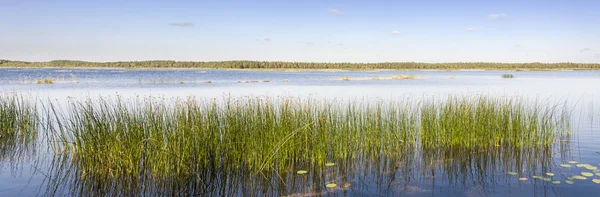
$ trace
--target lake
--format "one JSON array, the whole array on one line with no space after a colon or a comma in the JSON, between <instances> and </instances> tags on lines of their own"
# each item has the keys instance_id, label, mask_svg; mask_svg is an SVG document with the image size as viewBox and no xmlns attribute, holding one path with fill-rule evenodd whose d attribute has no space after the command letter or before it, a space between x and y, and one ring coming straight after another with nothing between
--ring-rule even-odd
<instances>
[{"instance_id":1,"label":"lake","mask_svg":"<svg viewBox=\"0 0 600 197\"><path fill-rule=\"evenodd\" d=\"M527 103L567 109L570 134L563 139L556 139L551 145L534 148L510 148L502 146L495 148L462 152L451 149L426 149L416 146L404 147L402 152L386 154L357 152L354 157L343 160L332 161L332 166L314 168L307 164L295 164L293 172L284 166L264 174L237 170L199 173L196 177L183 180L157 180L148 178L130 183L121 179L94 179L78 173L77 168L69 165L69 160L57 160L47 131L41 128L35 143L21 153L11 153L11 157L0 157L0 196L75 195L134 195L153 196L158 195L295 196L593 196L600 193L600 185L593 180L600 179L600 127L600 71L518 71L458 70L454 71L412 70L325 71L321 70L287 72L283 71L233 70L207 69L92 69L62 68L0 68L0 93L16 93L39 104L41 113L46 113L50 102L60 109L68 107L70 102L101 98L118 98L129 99L155 97L173 99L191 97L198 99L259 97L315 99L336 103L344 103L359 100L364 102L412 100L416 103L454 96L501 98L518 98ZM391 78L398 75L411 76L410 79ZM515 78L503 78L502 74L512 74ZM52 79L52 84L44 84L43 79ZM306 174L297 174L297 170L307 170ZM593 173L581 179L581 173Z\"/></svg>"}]
</instances>

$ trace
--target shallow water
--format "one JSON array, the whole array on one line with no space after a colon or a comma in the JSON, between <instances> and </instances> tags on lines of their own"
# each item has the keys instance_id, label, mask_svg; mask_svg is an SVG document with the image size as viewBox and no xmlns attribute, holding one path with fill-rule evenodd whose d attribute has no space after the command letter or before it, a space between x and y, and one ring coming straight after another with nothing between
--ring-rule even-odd
<instances>
[{"instance_id":1,"label":"shallow water","mask_svg":"<svg viewBox=\"0 0 600 197\"><path fill-rule=\"evenodd\" d=\"M336 165L332 167L313 169L305 176L282 172L277 175L286 185L277 185L271 176L227 177L227 173L216 175L214 184L194 185L198 180L168 186L171 190L159 187L155 184L147 184L142 191L134 190L128 194L159 195L195 194L204 195L246 195L263 191L265 195L348 195L373 196L588 196L600 193L600 184L594 184L589 176L587 180L576 180L574 185L565 184L566 178L588 170L576 167L566 168L559 166L571 160L600 167L600 101L600 71L547 71L541 72L485 71L308 71L289 72L275 71L253 71L202 69L161 70L155 69L72 69L54 68L34 69L0 68L0 92L16 92L25 94L42 102L50 100L65 104L71 97L77 100L102 96L119 96L129 98L141 96L184 97L192 95L199 98L220 98L226 96L293 96L344 100L357 99L412 99L439 98L449 95L486 95L496 97L519 97L550 105L567 104L572 111L572 134L569 140L556 143L548 149L532 150L509 150L500 148L466 154L462 153L424 154L417 156L410 154L394 157L360 158L350 161L335 161ZM92 195L115 194L100 186L94 187L89 185L105 185L90 181L83 183L72 174L50 170L52 152L40 143L35 154L12 160L0 160L0 196L71 195ZM532 177L546 172L555 172L554 179L562 182L558 185ZM372 80L371 78L401 75L418 76L412 80ZM37 84L37 79L54 76L55 84ZM338 185L335 189L326 189L325 184L332 182ZM500 76L507 73L513 74L515 78L505 79ZM517 172L518 176L508 175L509 170ZM528 181L519 181L518 177L527 177ZM215 189L227 185L229 189ZM179 191L171 191L176 188L184 188ZM61 180L55 176L66 176ZM345 82L344 77L351 78Z\"/></svg>"}]
</instances>

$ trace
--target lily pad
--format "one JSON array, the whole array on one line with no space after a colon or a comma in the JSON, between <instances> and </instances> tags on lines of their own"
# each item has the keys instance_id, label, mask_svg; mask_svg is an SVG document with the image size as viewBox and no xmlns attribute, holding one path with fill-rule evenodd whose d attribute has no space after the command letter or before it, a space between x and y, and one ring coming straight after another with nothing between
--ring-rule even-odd
<instances>
[{"instance_id":1,"label":"lily pad","mask_svg":"<svg viewBox=\"0 0 600 197\"><path fill-rule=\"evenodd\" d=\"M593 182L597 184L600 184L600 179L592 179L592 183Z\"/></svg>"},{"instance_id":2,"label":"lily pad","mask_svg":"<svg viewBox=\"0 0 600 197\"><path fill-rule=\"evenodd\" d=\"M523 177L518 179L520 180L518 181L524 181L529 180L527 178Z\"/></svg>"},{"instance_id":3,"label":"lily pad","mask_svg":"<svg viewBox=\"0 0 600 197\"><path fill-rule=\"evenodd\" d=\"M325 187L329 188L333 188L337 186L335 183L330 183L325 185L327 186Z\"/></svg>"},{"instance_id":4,"label":"lily pad","mask_svg":"<svg viewBox=\"0 0 600 197\"><path fill-rule=\"evenodd\" d=\"M574 184L574 181L570 180L566 180L565 183L570 184Z\"/></svg>"},{"instance_id":5,"label":"lily pad","mask_svg":"<svg viewBox=\"0 0 600 197\"><path fill-rule=\"evenodd\" d=\"M586 169L591 170L597 170L598 168L594 166L586 166Z\"/></svg>"},{"instance_id":6,"label":"lily pad","mask_svg":"<svg viewBox=\"0 0 600 197\"><path fill-rule=\"evenodd\" d=\"M572 167L570 164L560 164L561 167L569 168Z\"/></svg>"},{"instance_id":7,"label":"lily pad","mask_svg":"<svg viewBox=\"0 0 600 197\"><path fill-rule=\"evenodd\" d=\"M577 164L579 162L574 161L570 161L567 163L572 164Z\"/></svg>"},{"instance_id":8,"label":"lily pad","mask_svg":"<svg viewBox=\"0 0 600 197\"><path fill-rule=\"evenodd\" d=\"M549 172L545 174L549 176L554 176L556 174Z\"/></svg>"},{"instance_id":9,"label":"lily pad","mask_svg":"<svg viewBox=\"0 0 600 197\"><path fill-rule=\"evenodd\" d=\"M336 165L333 163L326 163L325 165L326 167L330 167Z\"/></svg>"},{"instance_id":10,"label":"lily pad","mask_svg":"<svg viewBox=\"0 0 600 197\"><path fill-rule=\"evenodd\" d=\"M542 178L542 177L534 175L533 178L535 179Z\"/></svg>"},{"instance_id":11,"label":"lily pad","mask_svg":"<svg viewBox=\"0 0 600 197\"><path fill-rule=\"evenodd\" d=\"M304 170L300 170L296 172L298 173L296 174L301 174L299 175L305 174L308 172Z\"/></svg>"},{"instance_id":12,"label":"lily pad","mask_svg":"<svg viewBox=\"0 0 600 197\"><path fill-rule=\"evenodd\" d=\"M597 173L594 175L599 176L600 176L600 173Z\"/></svg>"},{"instance_id":13,"label":"lily pad","mask_svg":"<svg viewBox=\"0 0 600 197\"><path fill-rule=\"evenodd\" d=\"M560 181L552 181L553 184L560 184L562 182Z\"/></svg>"},{"instance_id":14,"label":"lily pad","mask_svg":"<svg viewBox=\"0 0 600 197\"><path fill-rule=\"evenodd\" d=\"M346 188L348 188L352 185L349 183L344 183L343 187Z\"/></svg>"},{"instance_id":15,"label":"lily pad","mask_svg":"<svg viewBox=\"0 0 600 197\"><path fill-rule=\"evenodd\" d=\"M585 167L587 165L583 164L577 164L576 167Z\"/></svg>"},{"instance_id":16,"label":"lily pad","mask_svg":"<svg viewBox=\"0 0 600 197\"><path fill-rule=\"evenodd\" d=\"M518 173L514 172L508 172L509 175L518 175Z\"/></svg>"},{"instance_id":17,"label":"lily pad","mask_svg":"<svg viewBox=\"0 0 600 197\"><path fill-rule=\"evenodd\" d=\"M586 177L590 177L594 176L594 174L589 172L581 172L581 176L582 175Z\"/></svg>"},{"instance_id":18,"label":"lily pad","mask_svg":"<svg viewBox=\"0 0 600 197\"><path fill-rule=\"evenodd\" d=\"M553 179L545 177L543 178L542 179L542 180L546 181L550 181Z\"/></svg>"},{"instance_id":19,"label":"lily pad","mask_svg":"<svg viewBox=\"0 0 600 197\"><path fill-rule=\"evenodd\" d=\"M572 179L583 180L587 180L587 178L583 176L580 176L576 175L576 176L571 177Z\"/></svg>"}]
</instances>

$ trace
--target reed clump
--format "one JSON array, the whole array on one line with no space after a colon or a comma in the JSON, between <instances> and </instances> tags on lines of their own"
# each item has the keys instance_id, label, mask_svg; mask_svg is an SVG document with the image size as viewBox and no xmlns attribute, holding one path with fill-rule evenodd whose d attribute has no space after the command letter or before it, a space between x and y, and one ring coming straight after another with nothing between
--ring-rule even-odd
<instances>
[{"instance_id":1,"label":"reed clump","mask_svg":"<svg viewBox=\"0 0 600 197\"><path fill-rule=\"evenodd\" d=\"M504 74L500 77L505 78L514 78L514 75L510 74Z\"/></svg>"},{"instance_id":2,"label":"reed clump","mask_svg":"<svg viewBox=\"0 0 600 197\"><path fill-rule=\"evenodd\" d=\"M55 82L55 81L54 77L46 77L48 78L38 79L36 83L39 84L54 84Z\"/></svg>"},{"instance_id":3,"label":"reed clump","mask_svg":"<svg viewBox=\"0 0 600 197\"><path fill-rule=\"evenodd\" d=\"M548 145L562 128L563 116L555 116L554 111L543 108L531 108L512 99L473 98L451 97L446 100L416 103L408 101L353 101L345 103L314 99L255 97L225 98L221 100L198 100L194 98L167 100L149 97L141 100L125 101L118 99L104 99L73 102L67 117L59 118L56 149L67 156L84 175L106 177L133 177L148 176L158 179L189 177L208 172L237 171L252 173L294 171L294 166L322 166L328 161L342 161L355 158L388 157L412 154L416 149L444 151L449 148L456 150L471 150L497 146L516 147L531 147Z\"/></svg>"},{"instance_id":4,"label":"reed clump","mask_svg":"<svg viewBox=\"0 0 600 197\"><path fill-rule=\"evenodd\" d=\"M469 150L482 150L497 146L526 147L547 146L553 143L556 134L563 136L568 130L568 114L563 111L558 111L556 106L543 107L535 105L531 106L522 101L510 99L492 99L484 97L472 98L451 97L444 102L430 102L424 103L421 109L420 140L423 148L447 148Z\"/></svg>"},{"instance_id":5,"label":"reed clump","mask_svg":"<svg viewBox=\"0 0 600 197\"><path fill-rule=\"evenodd\" d=\"M36 126L38 122L38 118L36 106L19 95L13 94L0 94L0 163L6 159L14 159L22 155L31 150L31 146L33 145L37 135Z\"/></svg>"}]
</instances>

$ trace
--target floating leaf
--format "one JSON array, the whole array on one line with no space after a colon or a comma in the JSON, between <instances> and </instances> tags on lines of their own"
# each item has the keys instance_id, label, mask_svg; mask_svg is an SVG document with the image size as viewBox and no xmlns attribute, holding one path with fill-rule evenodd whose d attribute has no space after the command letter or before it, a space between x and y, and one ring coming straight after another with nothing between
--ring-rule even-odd
<instances>
[{"instance_id":1,"label":"floating leaf","mask_svg":"<svg viewBox=\"0 0 600 197\"><path fill-rule=\"evenodd\" d=\"M305 174L308 172L304 170L300 170L296 172L298 173L296 174L301 174L299 175Z\"/></svg>"},{"instance_id":2,"label":"floating leaf","mask_svg":"<svg viewBox=\"0 0 600 197\"><path fill-rule=\"evenodd\" d=\"M586 166L586 169L591 170L597 170L598 168L594 166Z\"/></svg>"},{"instance_id":3,"label":"floating leaf","mask_svg":"<svg viewBox=\"0 0 600 197\"><path fill-rule=\"evenodd\" d=\"M330 167L336 165L333 163L326 163L325 165L326 167Z\"/></svg>"},{"instance_id":4,"label":"floating leaf","mask_svg":"<svg viewBox=\"0 0 600 197\"><path fill-rule=\"evenodd\" d=\"M583 180L587 180L587 178L583 176L580 176L576 175L576 176L571 177L572 179Z\"/></svg>"},{"instance_id":5,"label":"floating leaf","mask_svg":"<svg viewBox=\"0 0 600 197\"><path fill-rule=\"evenodd\" d=\"M547 181L551 181L551 178L544 177L546 178L542 178L542 180Z\"/></svg>"},{"instance_id":6,"label":"floating leaf","mask_svg":"<svg viewBox=\"0 0 600 197\"><path fill-rule=\"evenodd\" d=\"M333 188L337 186L335 183L330 183L325 185L327 186L325 187L329 188Z\"/></svg>"},{"instance_id":7,"label":"floating leaf","mask_svg":"<svg viewBox=\"0 0 600 197\"><path fill-rule=\"evenodd\" d=\"M534 175L533 178L535 179L542 178L542 177Z\"/></svg>"},{"instance_id":8,"label":"floating leaf","mask_svg":"<svg viewBox=\"0 0 600 197\"><path fill-rule=\"evenodd\" d=\"M590 177L594 176L594 174L589 172L581 172L581 175L588 177Z\"/></svg>"},{"instance_id":9,"label":"floating leaf","mask_svg":"<svg viewBox=\"0 0 600 197\"><path fill-rule=\"evenodd\" d=\"M560 184L562 182L560 181L552 181L553 184Z\"/></svg>"},{"instance_id":10,"label":"floating leaf","mask_svg":"<svg viewBox=\"0 0 600 197\"><path fill-rule=\"evenodd\" d=\"M592 179L592 183L593 182L597 184L600 184L600 179Z\"/></svg>"},{"instance_id":11,"label":"floating leaf","mask_svg":"<svg viewBox=\"0 0 600 197\"><path fill-rule=\"evenodd\" d=\"M587 165L583 164L577 164L576 167L585 167Z\"/></svg>"},{"instance_id":12,"label":"floating leaf","mask_svg":"<svg viewBox=\"0 0 600 197\"><path fill-rule=\"evenodd\" d=\"M519 175L515 172L508 172L509 175Z\"/></svg>"},{"instance_id":13,"label":"floating leaf","mask_svg":"<svg viewBox=\"0 0 600 197\"><path fill-rule=\"evenodd\" d=\"M577 164L579 162L574 161L570 161L567 163L573 164Z\"/></svg>"},{"instance_id":14,"label":"floating leaf","mask_svg":"<svg viewBox=\"0 0 600 197\"><path fill-rule=\"evenodd\" d=\"M549 176L554 176L556 174L549 172L545 174Z\"/></svg>"},{"instance_id":15,"label":"floating leaf","mask_svg":"<svg viewBox=\"0 0 600 197\"><path fill-rule=\"evenodd\" d=\"M599 176L600 176L600 173L597 173L594 175Z\"/></svg>"},{"instance_id":16,"label":"floating leaf","mask_svg":"<svg viewBox=\"0 0 600 197\"><path fill-rule=\"evenodd\" d=\"M344 183L343 187L346 188L348 188L352 185L349 183Z\"/></svg>"},{"instance_id":17,"label":"floating leaf","mask_svg":"<svg viewBox=\"0 0 600 197\"><path fill-rule=\"evenodd\" d=\"M572 167L570 164L560 164L561 167L569 168Z\"/></svg>"},{"instance_id":18,"label":"floating leaf","mask_svg":"<svg viewBox=\"0 0 600 197\"><path fill-rule=\"evenodd\" d=\"M520 181L524 181L529 180L527 178L523 177L518 179Z\"/></svg>"},{"instance_id":19,"label":"floating leaf","mask_svg":"<svg viewBox=\"0 0 600 197\"><path fill-rule=\"evenodd\" d=\"M574 181L570 180L566 180L565 183L570 184L574 184Z\"/></svg>"}]
</instances>

